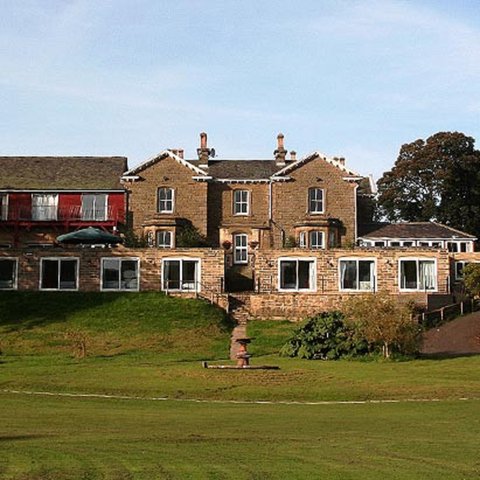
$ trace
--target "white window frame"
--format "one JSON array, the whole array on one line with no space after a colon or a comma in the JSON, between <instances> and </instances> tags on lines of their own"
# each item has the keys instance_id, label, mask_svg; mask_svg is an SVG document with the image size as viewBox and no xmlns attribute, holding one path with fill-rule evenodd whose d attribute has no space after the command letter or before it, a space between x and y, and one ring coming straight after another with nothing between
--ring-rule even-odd
<instances>
[{"instance_id":1,"label":"white window frame","mask_svg":"<svg viewBox=\"0 0 480 480\"><path fill-rule=\"evenodd\" d=\"M233 191L233 214L236 216L248 216L250 213L250 191L243 189L237 189ZM242 199L243 194L246 194L246 200ZM240 198L237 198L237 194L238 194ZM238 211L237 209L238 206Z\"/></svg>"},{"instance_id":2,"label":"white window frame","mask_svg":"<svg viewBox=\"0 0 480 480\"><path fill-rule=\"evenodd\" d=\"M101 291L110 292L138 292L140 288L140 259L137 257L102 257L101 260L100 288ZM119 270L119 276L120 274L119 283L119 288L106 288L103 286L104 272L104 265L105 261L112 261L110 260L120 261ZM137 280L135 289L122 288L121 283L121 263L124 261L129 261L136 262L137 266L136 270L137 272L136 280Z\"/></svg>"},{"instance_id":3,"label":"white window frame","mask_svg":"<svg viewBox=\"0 0 480 480\"><path fill-rule=\"evenodd\" d=\"M108 220L108 215L109 195L102 193L86 193L82 195L81 217L82 221L86 221L99 222ZM94 218L85 218L85 214L83 200L85 196L90 196L94 198L93 204L92 217ZM99 211L96 207L97 199L100 195L105 197L105 209L103 213L103 218L96 218Z\"/></svg>"},{"instance_id":4,"label":"white window frame","mask_svg":"<svg viewBox=\"0 0 480 480\"><path fill-rule=\"evenodd\" d=\"M302 231L300 232L299 233L299 248L307 248L307 231Z\"/></svg>"},{"instance_id":5,"label":"white window frame","mask_svg":"<svg viewBox=\"0 0 480 480\"><path fill-rule=\"evenodd\" d=\"M233 260L234 264L248 264L248 235L244 233L237 233L233 235ZM245 238L245 245L237 245L236 238ZM238 260L237 252L240 252L241 257ZM243 257L242 253L245 253L245 259L241 258Z\"/></svg>"},{"instance_id":6,"label":"white window frame","mask_svg":"<svg viewBox=\"0 0 480 480\"><path fill-rule=\"evenodd\" d=\"M433 293L438 292L438 272L437 259L433 257L400 257L398 260L398 287L400 292L424 292ZM434 289L427 289L429 290L419 288L420 281L420 277L419 264L420 261L429 261L434 263L435 277L435 285ZM417 277L417 288L408 288L402 287L401 268L401 261L416 261Z\"/></svg>"},{"instance_id":7,"label":"white window frame","mask_svg":"<svg viewBox=\"0 0 480 480\"><path fill-rule=\"evenodd\" d=\"M459 264L463 264L462 268L462 272L467 265L480 263L480 261L476 260L471 260L465 259L467 260L456 260L454 263L454 272L455 280L460 281L462 281L464 277L463 275L458 277L457 272L457 265Z\"/></svg>"},{"instance_id":8,"label":"white window frame","mask_svg":"<svg viewBox=\"0 0 480 480\"><path fill-rule=\"evenodd\" d=\"M1 292L2 291L6 291L17 290L18 288L18 278L19 272L18 270L19 266L19 262L18 258L14 257L0 257L0 262L5 260L12 261L15 263L15 273L13 285L11 288L4 288L0 287Z\"/></svg>"},{"instance_id":9,"label":"white window frame","mask_svg":"<svg viewBox=\"0 0 480 480\"><path fill-rule=\"evenodd\" d=\"M320 230L310 230L308 233L309 241L309 245L310 249L325 249L325 232ZM318 241L318 236L320 236L321 240L321 244L314 244L313 241L313 237L316 236Z\"/></svg>"},{"instance_id":10,"label":"white window frame","mask_svg":"<svg viewBox=\"0 0 480 480\"><path fill-rule=\"evenodd\" d=\"M307 212L314 215L323 214L325 213L325 189L316 187L312 187L308 189L307 198ZM312 193L314 192L321 192L321 203L321 210L319 210L311 209L311 201L316 202L320 202L317 198L312 198Z\"/></svg>"},{"instance_id":11,"label":"white window frame","mask_svg":"<svg viewBox=\"0 0 480 480\"><path fill-rule=\"evenodd\" d=\"M171 187L158 187L157 192L157 212L160 213L172 213L175 209L175 190ZM164 200L160 200L160 190L164 190L168 192L171 192L171 196L172 198ZM160 207L160 202L166 202L166 207L170 201L171 203L171 208L164 208L163 211Z\"/></svg>"},{"instance_id":12,"label":"white window frame","mask_svg":"<svg viewBox=\"0 0 480 480\"><path fill-rule=\"evenodd\" d=\"M41 257L40 260L40 271L39 286L39 290L44 291L79 291L80 260L79 257ZM60 265L62 261L71 261L76 260L76 277L75 281L76 285L75 288L60 288L60 281L61 269ZM42 287L43 274L44 266L44 261L56 261L59 263L57 285L58 283L58 288L46 288Z\"/></svg>"},{"instance_id":13,"label":"white window frame","mask_svg":"<svg viewBox=\"0 0 480 480\"><path fill-rule=\"evenodd\" d=\"M4 221L8 220L9 200L9 195L6 193L0 193L0 221Z\"/></svg>"},{"instance_id":14,"label":"white window frame","mask_svg":"<svg viewBox=\"0 0 480 480\"><path fill-rule=\"evenodd\" d=\"M377 259L373 257L342 257L338 259L338 285L339 291L343 292L358 293L362 293L375 292L377 289ZM359 275L359 262L364 261L373 262L374 266L373 277L371 280L371 289L365 290L359 288L353 289L343 288L342 282L341 263L343 261L356 261L356 282L359 286L358 273Z\"/></svg>"},{"instance_id":15,"label":"white window frame","mask_svg":"<svg viewBox=\"0 0 480 480\"><path fill-rule=\"evenodd\" d=\"M169 292L201 292L201 269L202 267L201 262L201 258L195 257L166 257L162 258L161 277L161 290ZM180 288L176 289L166 288L164 275L165 269L165 263L169 261L180 261L180 275L179 280ZM193 289L187 288L183 289L183 261L191 261L197 263L195 285Z\"/></svg>"},{"instance_id":16,"label":"white window frame","mask_svg":"<svg viewBox=\"0 0 480 480\"><path fill-rule=\"evenodd\" d=\"M31 216L33 221L58 221L58 207L59 195L55 193L32 193L31 196L31 202L32 214ZM38 218L38 205L35 205L35 199L41 197L45 197L48 196L54 199L52 206L48 205L45 207L53 207L54 215L48 216L45 218Z\"/></svg>"},{"instance_id":17,"label":"white window frame","mask_svg":"<svg viewBox=\"0 0 480 480\"><path fill-rule=\"evenodd\" d=\"M277 263L277 288L279 292L317 292L317 259L313 257L279 257ZM297 261L296 274L296 281L297 287L294 289L281 287L281 261ZM298 262L301 261L309 262L313 263L312 271L310 271L310 280L312 284L309 289L302 288L298 288Z\"/></svg>"},{"instance_id":18,"label":"white window frame","mask_svg":"<svg viewBox=\"0 0 480 480\"><path fill-rule=\"evenodd\" d=\"M155 246L158 248L165 249L169 249L173 248L173 244L174 232L171 230L157 230L155 233ZM169 239L169 243L164 243L160 244L159 236L163 235L167 235L168 233Z\"/></svg>"}]
</instances>

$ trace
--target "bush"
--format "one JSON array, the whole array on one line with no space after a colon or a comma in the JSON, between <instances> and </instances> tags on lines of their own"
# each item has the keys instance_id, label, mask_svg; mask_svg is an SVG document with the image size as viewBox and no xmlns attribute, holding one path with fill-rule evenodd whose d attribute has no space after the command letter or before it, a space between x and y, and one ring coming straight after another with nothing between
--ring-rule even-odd
<instances>
[{"instance_id":1,"label":"bush","mask_svg":"<svg viewBox=\"0 0 480 480\"><path fill-rule=\"evenodd\" d=\"M320 359L329 360L338 359L347 356L354 356L366 354L368 351L368 346L366 342L358 337L354 328L347 325L344 321L343 315L339 312L324 312L308 320L298 328L290 339L282 348L280 352L281 356L297 357L307 359Z\"/></svg>"},{"instance_id":2,"label":"bush","mask_svg":"<svg viewBox=\"0 0 480 480\"><path fill-rule=\"evenodd\" d=\"M471 263L466 265L463 271L464 277L464 283L466 292L473 297L478 297L480 294L480 264L476 263Z\"/></svg>"},{"instance_id":3,"label":"bush","mask_svg":"<svg viewBox=\"0 0 480 480\"><path fill-rule=\"evenodd\" d=\"M421 329L412 311L412 305L402 303L384 291L379 293L370 293L351 297L345 304L345 310L346 322L358 331L372 348L381 348L384 358L389 358L393 352L409 355L417 352Z\"/></svg>"},{"instance_id":4,"label":"bush","mask_svg":"<svg viewBox=\"0 0 480 480\"><path fill-rule=\"evenodd\" d=\"M180 229L177 235L176 242L177 247L193 248L196 247L205 247L209 245L205 237L199 232L197 228L192 225L187 225Z\"/></svg>"}]
</instances>

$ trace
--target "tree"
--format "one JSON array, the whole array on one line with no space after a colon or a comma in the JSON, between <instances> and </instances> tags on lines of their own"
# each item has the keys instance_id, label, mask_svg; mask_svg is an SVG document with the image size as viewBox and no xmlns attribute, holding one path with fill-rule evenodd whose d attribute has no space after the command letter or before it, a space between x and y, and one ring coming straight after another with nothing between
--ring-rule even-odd
<instances>
[{"instance_id":1,"label":"tree","mask_svg":"<svg viewBox=\"0 0 480 480\"><path fill-rule=\"evenodd\" d=\"M393 169L385 173L378 183L379 196L378 201L381 213L390 221L437 221L473 234L480 235L480 152L474 148L475 139L458 132L440 132L424 140L420 139L402 146Z\"/></svg>"},{"instance_id":2,"label":"tree","mask_svg":"<svg viewBox=\"0 0 480 480\"><path fill-rule=\"evenodd\" d=\"M464 283L466 292L473 297L477 297L480 296L480 264L476 263L472 263L465 266L463 270Z\"/></svg>"},{"instance_id":3,"label":"tree","mask_svg":"<svg viewBox=\"0 0 480 480\"><path fill-rule=\"evenodd\" d=\"M372 293L351 297L346 303L344 309L347 321L351 322L358 330L360 336L366 340L371 345L375 347L381 347L384 357L389 358L393 349L402 353L410 354L416 351L420 330L418 323L413 317L411 306L400 303L385 291L380 293Z\"/></svg>"}]
</instances>

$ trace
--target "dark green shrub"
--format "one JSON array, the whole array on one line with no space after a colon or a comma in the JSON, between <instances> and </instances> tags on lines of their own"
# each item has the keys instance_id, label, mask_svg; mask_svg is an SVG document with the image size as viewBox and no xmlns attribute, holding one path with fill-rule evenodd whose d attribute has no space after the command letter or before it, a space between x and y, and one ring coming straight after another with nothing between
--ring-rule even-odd
<instances>
[{"instance_id":1,"label":"dark green shrub","mask_svg":"<svg viewBox=\"0 0 480 480\"><path fill-rule=\"evenodd\" d=\"M187 225L182 227L177 235L176 239L176 243L177 247L186 247L190 248L197 247L204 247L208 246L207 240L198 230L195 226L191 225Z\"/></svg>"},{"instance_id":2,"label":"dark green shrub","mask_svg":"<svg viewBox=\"0 0 480 480\"><path fill-rule=\"evenodd\" d=\"M297 357L307 359L320 359L331 360L349 356L363 355L368 353L368 346L366 342L358 337L355 330L352 326L348 326L344 321L343 316L340 312L324 312L309 319L298 328L290 339L282 348L280 352L281 356Z\"/></svg>"}]
</instances>

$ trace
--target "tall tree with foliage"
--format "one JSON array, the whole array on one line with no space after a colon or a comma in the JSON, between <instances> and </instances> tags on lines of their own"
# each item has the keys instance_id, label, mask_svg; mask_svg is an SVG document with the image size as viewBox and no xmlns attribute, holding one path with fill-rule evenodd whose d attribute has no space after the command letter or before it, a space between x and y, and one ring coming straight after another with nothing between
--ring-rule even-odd
<instances>
[{"instance_id":1,"label":"tall tree with foliage","mask_svg":"<svg viewBox=\"0 0 480 480\"><path fill-rule=\"evenodd\" d=\"M475 139L458 132L440 132L424 140L420 139L402 146L398 157L393 169L385 173L378 183L379 196L378 201L381 213L390 221L436 221L473 234L480 235L480 151L475 149Z\"/></svg>"}]
</instances>

